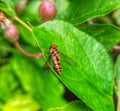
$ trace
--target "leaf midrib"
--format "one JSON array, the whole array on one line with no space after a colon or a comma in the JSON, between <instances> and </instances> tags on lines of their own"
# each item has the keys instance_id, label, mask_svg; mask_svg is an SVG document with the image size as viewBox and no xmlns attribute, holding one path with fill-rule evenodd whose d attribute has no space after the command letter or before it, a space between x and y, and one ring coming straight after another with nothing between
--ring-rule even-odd
<instances>
[{"instance_id":1,"label":"leaf midrib","mask_svg":"<svg viewBox=\"0 0 120 111\"><path fill-rule=\"evenodd\" d=\"M94 65L91 61L91 60L87 54L88 53L84 50L84 46L83 48L81 42L79 42L79 43L87 57L90 62L95 73L96 76L97 74L97 70L96 70ZM112 99L111 98L110 96L107 95L101 90L97 88L96 87L96 86L92 84L100 93L105 94L107 96L108 96L108 98ZM46 30L46 29L45 27L46 32L47 32L52 36L54 37L54 34L50 31ZM64 42L64 39L61 35L61 33L57 32L61 37ZM77 40L78 41L80 40L72 33L71 33ZM88 80L90 79L88 79L84 76L85 79L90 83L92 83ZM55 31L54 33L56 33ZM63 43L65 44L65 42ZM76 79L75 81L77 81ZM56 25L56 24L55 23L55 25ZM78 29L78 31L79 31L79 30ZM66 46L67 45L65 45L65 46ZM67 49L67 48L66 47L66 49ZM67 52L68 52L68 51L67 50ZM53 70L54 70L54 69L53 68ZM86 72L86 71L85 70L85 72ZM100 77L100 76L99 75L99 77Z\"/></svg>"}]
</instances>

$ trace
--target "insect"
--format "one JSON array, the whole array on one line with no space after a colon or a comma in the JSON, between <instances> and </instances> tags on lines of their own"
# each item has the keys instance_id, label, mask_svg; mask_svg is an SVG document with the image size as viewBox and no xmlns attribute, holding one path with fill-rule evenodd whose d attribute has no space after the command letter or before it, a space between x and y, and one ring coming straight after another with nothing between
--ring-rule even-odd
<instances>
[{"instance_id":1,"label":"insect","mask_svg":"<svg viewBox=\"0 0 120 111\"><path fill-rule=\"evenodd\" d=\"M56 46L57 45L51 45L49 49L50 49L51 58L52 58L55 68L57 73L60 74L62 70L61 63L60 64L60 60L59 56L60 58L60 54Z\"/></svg>"},{"instance_id":2,"label":"insect","mask_svg":"<svg viewBox=\"0 0 120 111\"><path fill-rule=\"evenodd\" d=\"M66 63L67 63L72 66L76 66L76 62L75 62L70 58L59 52L59 50L58 50L56 45L52 44L52 46L51 44L49 48L50 54L50 55L46 63L50 60L52 60L52 62L57 73L60 74L61 74L62 70L61 61L60 60L60 56L62 56L62 57ZM46 65L46 64L45 63L45 65ZM45 68L45 67L44 66L44 68Z\"/></svg>"}]
</instances>

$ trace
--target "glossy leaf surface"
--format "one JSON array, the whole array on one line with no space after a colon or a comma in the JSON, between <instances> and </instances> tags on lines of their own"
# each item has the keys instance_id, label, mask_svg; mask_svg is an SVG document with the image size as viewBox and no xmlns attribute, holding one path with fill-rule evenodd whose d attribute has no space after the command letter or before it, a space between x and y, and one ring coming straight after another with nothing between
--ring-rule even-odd
<instances>
[{"instance_id":1,"label":"glossy leaf surface","mask_svg":"<svg viewBox=\"0 0 120 111\"><path fill-rule=\"evenodd\" d=\"M64 90L63 92L63 88L59 81L53 76L55 75L49 74L44 72L43 67L44 63L43 60L39 60L37 59L33 61L34 60L28 59L18 55L17 57L14 57L13 62L13 66L15 73L16 71L16 76L18 77L25 92L29 94L37 101L44 111L45 111L49 108L53 107L57 107L65 104L65 102L63 98L62 97ZM57 100L58 102L55 101Z\"/></svg>"},{"instance_id":2,"label":"glossy leaf surface","mask_svg":"<svg viewBox=\"0 0 120 111\"><path fill-rule=\"evenodd\" d=\"M120 66L120 56L118 56L117 60L116 60L116 64L115 64L115 74L116 74L117 87L118 87L119 94L120 93L120 69L119 66ZM120 94L119 95L120 95Z\"/></svg>"},{"instance_id":3,"label":"glossy leaf surface","mask_svg":"<svg viewBox=\"0 0 120 111\"><path fill-rule=\"evenodd\" d=\"M99 42L103 44L104 46L108 51L112 49L114 45L116 45L120 40L120 28L116 27L112 25L101 25L103 24L99 25L98 24L94 25L87 25L80 27L80 31L81 30L93 37Z\"/></svg>"},{"instance_id":4,"label":"glossy leaf surface","mask_svg":"<svg viewBox=\"0 0 120 111\"><path fill-rule=\"evenodd\" d=\"M73 101L66 105L62 107L60 107L48 109L48 111L93 111L83 103L81 101L77 100L78 101Z\"/></svg>"},{"instance_id":5,"label":"glossy leaf surface","mask_svg":"<svg viewBox=\"0 0 120 111\"><path fill-rule=\"evenodd\" d=\"M91 0L93 1L89 0L75 0L71 1L71 3L67 11L68 11L68 15L67 16L69 21L75 24L83 22L89 19L97 16L101 16L105 15L109 13L116 8L120 7L120 1L118 0Z\"/></svg>"},{"instance_id":6,"label":"glossy leaf surface","mask_svg":"<svg viewBox=\"0 0 120 111\"><path fill-rule=\"evenodd\" d=\"M19 87L19 83L18 82L15 75L14 74L13 70L12 70L10 65L6 65L5 67L0 68L0 99L1 101L6 102L7 100L8 99L12 97L14 94L15 96L16 90L16 89L20 89L17 87Z\"/></svg>"},{"instance_id":7,"label":"glossy leaf surface","mask_svg":"<svg viewBox=\"0 0 120 111\"><path fill-rule=\"evenodd\" d=\"M115 83L116 87L115 90L116 88L116 94L118 98L117 109L117 111L119 111L120 109L120 56L118 56L116 61L115 68L115 77L116 77L115 81L116 85Z\"/></svg>"},{"instance_id":8,"label":"glossy leaf surface","mask_svg":"<svg viewBox=\"0 0 120 111\"><path fill-rule=\"evenodd\" d=\"M15 97L11 99L9 99L5 105L3 107L3 111L26 111L24 110L31 111L35 111L40 110L40 107L30 96L26 95L22 96L22 95L19 97Z\"/></svg>"},{"instance_id":9,"label":"glossy leaf surface","mask_svg":"<svg viewBox=\"0 0 120 111\"><path fill-rule=\"evenodd\" d=\"M55 21L51 22L48 22L44 24L34 28L33 31L36 37L39 47L43 49L43 51L47 50L48 51L51 44L53 44L57 46L59 51L71 58L75 61L77 62L77 66L73 67L68 64L63 60L61 59L62 70L62 74L59 77L62 82L75 94L80 98L90 107L96 111L98 110L101 111L105 111L107 110L112 111L114 110L113 105L112 95L113 89L113 66L108 54L107 53L103 46L95 40L86 34L81 31L80 31L70 24L62 21Z\"/></svg>"},{"instance_id":10,"label":"glossy leaf surface","mask_svg":"<svg viewBox=\"0 0 120 111\"><path fill-rule=\"evenodd\" d=\"M9 15L10 16L15 16L16 15L14 10L11 8L15 7L13 6L13 2L10 0L3 0L1 1L0 2L0 10Z\"/></svg>"}]
</instances>

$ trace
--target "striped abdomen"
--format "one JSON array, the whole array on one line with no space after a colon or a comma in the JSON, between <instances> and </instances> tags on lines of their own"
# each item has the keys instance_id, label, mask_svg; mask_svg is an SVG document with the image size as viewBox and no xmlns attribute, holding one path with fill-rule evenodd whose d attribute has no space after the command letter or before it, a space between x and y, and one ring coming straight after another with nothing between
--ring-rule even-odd
<instances>
[{"instance_id":1,"label":"striped abdomen","mask_svg":"<svg viewBox=\"0 0 120 111\"><path fill-rule=\"evenodd\" d=\"M57 73L60 74L62 70L61 67L59 56L59 51L58 51L56 46L55 45L51 45L50 48L51 57L53 61L55 68Z\"/></svg>"}]
</instances>

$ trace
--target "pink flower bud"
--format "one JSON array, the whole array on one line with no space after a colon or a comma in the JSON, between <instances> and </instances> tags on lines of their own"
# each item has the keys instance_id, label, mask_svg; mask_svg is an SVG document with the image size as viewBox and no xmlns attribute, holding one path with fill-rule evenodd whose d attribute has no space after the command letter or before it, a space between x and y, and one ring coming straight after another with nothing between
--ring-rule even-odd
<instances>
[{"instance_id":1,"label":"pink flower bud","mask_svg":"<svg viewBox=\"0 0 120 111\"><path fill-rule=\"evenodd\" d=\"M39 9L39 13L43 22L47 21L52 20L54 19L57 13L56 5L50 0L42 0L44 1L40 4Z\"/></svg>"},{"instance_id":2,"label":"pink flower bud","mask_svg":"<svg viewBox=\"0 0 120 111\"><path fill-rule=\"evenodd\" d=\"M15 10L17 14L21 14L25 8L26 4L27 4L28 0L24 0L20 1L17 5L16 3Z\"/></svg>"},{"instance_id":3,"label":"pink flower bud","mask_svg":"<svg viewBox=\"0 0 120 111\"><path fill-rule=\"evenodd\" d=\"M17 30L16 26L12 25L6 29L4 34L6 38L7 38L13 41L14 42L18 40L18 28Z\"/></svg>"},{"instance_id":4,"label":"pink flower bud","mask_svg":"<svg viewBox=\"0 0 120 111\"><path fill-rule=\"evenodd\" d=\"M6 18L4 21L4 23L2 23L2 27L4 30L8 28L12 25L12 22L8 19Z\"/></svg>"}]
</instances>

